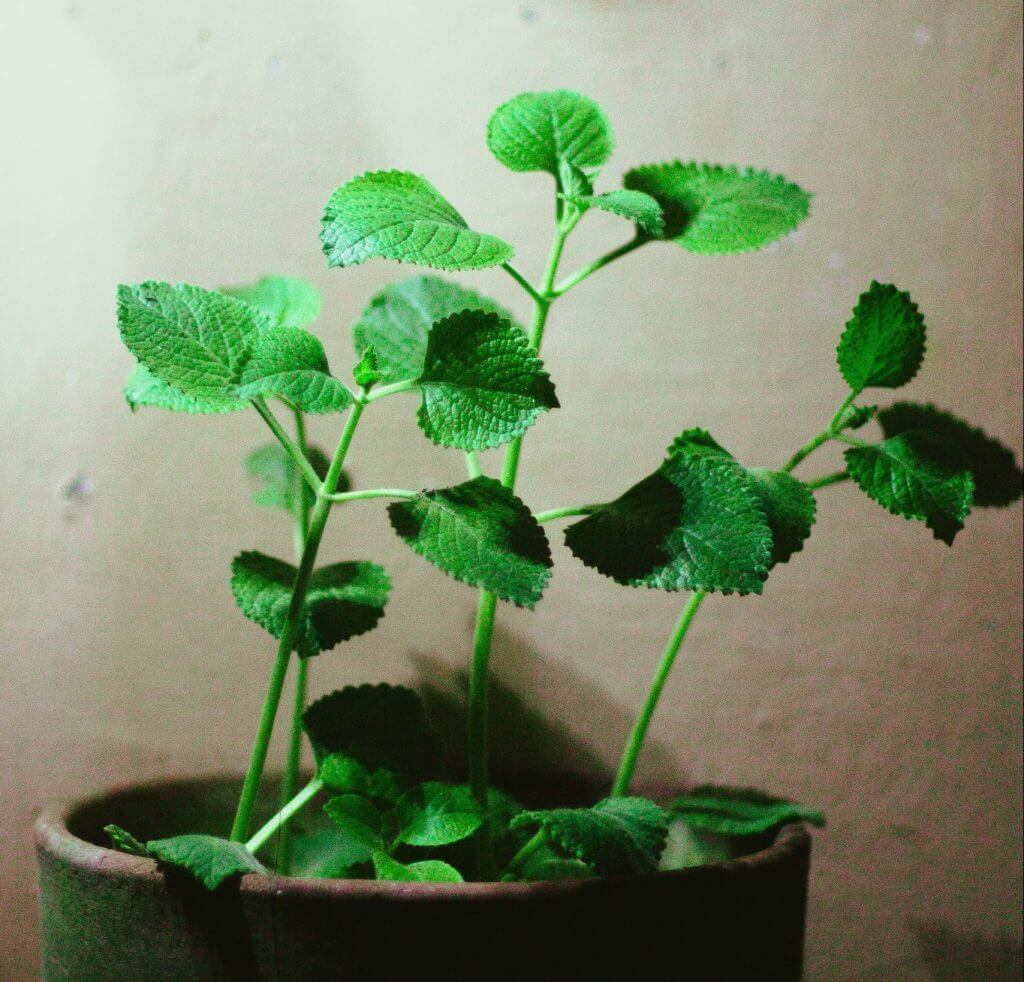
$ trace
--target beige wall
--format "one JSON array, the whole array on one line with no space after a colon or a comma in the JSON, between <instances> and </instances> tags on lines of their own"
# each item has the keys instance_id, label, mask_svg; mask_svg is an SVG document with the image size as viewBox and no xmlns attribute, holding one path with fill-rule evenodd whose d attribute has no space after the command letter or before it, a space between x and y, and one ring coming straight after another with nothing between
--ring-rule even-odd
<instances>
[{"instance_id":1,"label":"beige wall","mask_svg":"<svg viewBox=\"0 0 1024 982\"><path fill-rule=\"evenodd\" d=\"M542 175L512 175L488 156L482 133L491 109L518 90L570 85L597 97L615 124L618 148L606 184L634 163L682 156L777 168L815 193L812 219L779 249L737 258L705 259L659 245L612 267L555 308L545 354L565 407L536 426L524 452L522 495L537 508L609 496L658 461L664 445L685 425L707 425L750 463L777 463L824 422L844 393L832 361L836 337L858 292L875 276L909 288L928 316L929 357L911 395L953 406L1021 449L1020 13L1016 2L493 2L144 3L42 0L4 4L2 250L3 405L0 714L3 979L32 977L34 901L27 828L42 800L141 778L243 766L272 653L263 634L234 611L227 564L239 548L289 549L282 520L248 505L240 458L265 435L254 414L214 419L127 412L118 391L129 364L112 317L114 283L152 277L216 285L277 271L310 277L326 294L320 331L339 374L351 363L347 329L374 289L412 271L378 261L347 272L326 270L316 240L320 209L335 185L362 170L398 166L425 173L473 222L516 243L522 268L536 272L549 236L550 184ZM759 784L824 807L831 826L816 838L808 959L812 979L928 978L928 958L962 966L955 978L987 978L977 959L1020 959L1020 509L975 515L952 551L843 486L822 494L819 527L804 554L774 574L764 597L708 601L657 715L646 772ZM502 609L497 675L526 702L586 743L589 761L613 762L681 598L622 590L578 565L560 546L551 590L536 613ZM380 630L314 663L318 691L358 680L442 680L465 667L474 596L400 547L374 503L339 511L326 539L328 556L378 558L394 573L394 601ZM461 460L426 443L406 399L379 407L357 439L354 469L360 482L436 486L459 478ZM623 238L621 222L589 216L566 257L567 270ZM523 311L515 285L494 271L462 279ZM315 426L326 442L338 427L331 418Z\"/></svg>"}]
</instances>

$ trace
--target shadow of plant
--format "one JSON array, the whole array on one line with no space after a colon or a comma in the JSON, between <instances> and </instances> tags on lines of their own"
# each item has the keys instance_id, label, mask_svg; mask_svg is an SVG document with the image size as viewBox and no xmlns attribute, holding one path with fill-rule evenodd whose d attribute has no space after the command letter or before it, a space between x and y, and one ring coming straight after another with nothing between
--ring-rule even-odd
<instances>
[{"instance_id":1,"label":"shadow of plant","mask_svg":"<svg viewBox=\"0 0 1024 982\"><path fill-rule=\"evenodd\" d=\"M935 982L966 982L970 980L985 980L989 982L1018 982L1024 975L1024 950L1018 941L1006 936L992 938L958 931L944 923L912 919L909 924L924 956L926 966Z\"/></svg>"}]
</instances>

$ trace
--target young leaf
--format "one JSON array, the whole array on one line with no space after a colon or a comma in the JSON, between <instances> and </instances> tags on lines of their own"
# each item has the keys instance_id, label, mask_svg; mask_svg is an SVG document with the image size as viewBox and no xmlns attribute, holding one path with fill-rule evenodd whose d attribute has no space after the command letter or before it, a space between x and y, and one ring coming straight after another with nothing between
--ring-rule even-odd
<instances>
[{"instance_id":1,"label":"young leaf","mask_svg":"<svg viewBox=\"0 0 1024 982\"><path fill-rule=\"evenodd\" d=\"M228 879L250 873L266 873L267 871L243 845L210 835L190 834L146 842L146 848L161 863L186 870L210 890L214 890Z\"/></svg>"},{"instance_id":2,"label":"young leaf","mask_svg":"<svg viewBox=\"0 0 1024 982\"><path fill-rule=\"evenodd\" d=\"M471 230L456 209L424 178L408 172L392 170L364 174L339 187L328 201L322 221L321 239L329 266L352 266L377 257L447 270L469 270L499 265L512 257L514 248L497 237Z\"/></svg>"},{"instance_id":3,"label":"young leaf","mask_svg":"<svg viewBox=\"0 0 1024 982\"><path fill-rule=\"evenodd\" d=\"M414 551L460 582L494 592L503 599L532 609L540 598L550 576L552 560L546 535L522 501L495 479L482 476L450 488L423 492L414 499L394 502L387 509L395 531Z\"/></svg>"},{"instance_id":4,"label":"young leaf","mask_svg":"<svg viewBox=\"0 0 1024 982\"><path fill-rule=\"evenodd\" d=\"M772 566L787 562L793 554L801 550L805 541L809 536L816 517L816 503L813 493L799 480L787 473L761 468L748 468L747 472L754 490L762 504L772 536Z\"/></svg>"},{"instance_id":5,"label":"young leaf","mask_svg":"<svg viewBox=\"0 0 1024 982\"><path fill-rule=\"evenodd\" d=\"M595 208L621 217L636 224L642 232L651 237L659 239L664 237L665 227L664 217L661 206L656 199L643 192L635 190L614 190L595 196L565 195L566 199L582 209Z\"/></svg>"},{"instance_id":6,"label":"young leaf","mask_svg":"<svg viewBox=\"0 0 1024 982\"><path fill-rule=\"evenodd\" d=\"M374 804L366 798L356 794L344 794L332 798L325 804L324 810L342 832L341 841L336 861L346 867L370 860L375 851L384 849L382 816Z\"/></svg>"},{"instance_id":7,"label":"young leaf","mask_svg":"<svg viewBox=\"0 0 1024 982\"><path fill-rule=\"evenodd\" d=\"M516 324L514 317L496 302L454 282L430 275L421 275L388 285L372 299L353 328L353 336L357 353L361 355L371 346L375 349L382 382L391 383L418 378L422 372L430 329L437 322L465 310L479 310L497 314L501 319Z\"/></svg>"},{"instance_id":8,"label":"young leaf","mask_svg":"<svg viewBox=\"0 0 1024 982\"><path fill-rule=\"evenodd\" d=\"M320 315L321 299L318 291L311 283L297 277L267 276L250 285L222 288L220 292L234 296L262 310L267 316L274 327L306 327Z\"/></svg>"},{"instance_id":9,"label":"young leaf","mask_svg":"<svg viewBox=\"0 0 1024 982\"><path fill-rule=\"evenodd\" d=\"M922 315L908 293L899 291L894 285L872 282L868 290L860 296L837 347L837 360L842 376L853 391L858 393L870 386L897 388L909 382L917 373L925 353L925 327Z\"/></svg>"},{"instance_id":10,"label":"young leaf","mask_svg":"<svg viewBox=\"0 0 1024 982\"><path fill-rule=\"evenodd\" d=\"M372 856L377 880L418 882L463 883L463 877L454 867L442 861L426 860L405 865L391 858L387 853L379 852Z\"/></svg>"},{"instance_id":11,"label":"young leaf","mask_svg":"<svg viewBox=\"0 0 1024 982\"><path fill-rule=\"evenodd\" d=\"M623 179L626 188L648 194L658 202L664 215L663 238L670 239L691 252L709 255L739 253L761 248L794 230L808 216L810 195L780 176L757 170L676 161L672 163L642 166L628 172Z\"/></svg>"},{"instance_id":12,"label":"young leaf","mask_svg":"<svg viewBox=\"0 0 1024 982\"><path fill-rule=\"evenodd\" d=\"M258 335L252 341L250 358L243 370L235 393L242 398L276 397L285 399L301 410L312 413L342 412L352 401L351 392L343 383L331 376L322 344L315 336L300 328L281 327Z\"/></svg>"},{"instance_id":13,"label":"young leaf","mask_svg":"<svg viewBox=\"0 0 1024 982\"><path fill-rule=\"evenodd\" d=\"M248 401L234 397L208 396L199 397L187 395L156 377L143 364L138 363L127 378L123 391L126 400L133 413L141 407L151 407L192 414L211 414L237 411L248 407Z\"/></svg>"},{"instance_id":14,"label":"young leaf","mask_svg":"<svg viewBox=\"0 0 1024 982\"><path fill-rule=\"evenodd\" d=\"M559 178L561 190L560 195L566 199L578 204L579 201L592 198L594 192L593 181L585 171L563 158L559 162Z\"/></svg>"},{"instance_id":15,"label":"young leaf","mask_svg":"<svg viewBox=\"0 0 1024 982\"><path fill-rule=\"evenodd\" d=\"M397 814L400 825L398 840L412 846L429 847L443 846L468 838L480 827L484 820L484 811L474 798L468 787L460 785L449 785L438 782L426 782L407 793L398 803Z\"/></svg>"},{"instance_id":16,"label":"young leaf","mask_svg":"<svg viewBox=\"0 0 1024 982\"><path fill-rule=\"evenodd\" d=\"M108 834L115 849L129 854L147 858L152 857L152 853L145 845L124 829L114 824L104 826L104 831Z\"/></svg>"},{"instance_id":17,"label":"young leaf","mask_svg":"<svg viewBox=\"0 0 1024 982\"><path fill-rule=\"evenodd\" d=\"M368 389L379 382L381 377L377 356L374 347L369 345L353 370L353 378L360 387Z\"/></svg>"},{"instance_id":18,"label":"young leaf","mask_svg":"<svg viewBox=\"0 0 1024 982\"><path fill-rule=\"evenodd\" d=\"M279 508L293 513L298 503L295 496L300 484L311 498L313 494L301 476L291 456L279 442L263 444L251 452L246 459L245 465L247 474L263 485L253 493L253 501L259 506ZM319 477L323 480L329 467L329 460L321 449L312 446L307 449L307 456L312 467ZM350 490L350 480L344 472L339 481L338 492Z\"/></svg>"},{"instance_id":19,"label":"young leaf","mask_svg":"<svg viewBox=\"0 0 1024 982\"><path fill-rule=\"evenodd\" d=\"M430 332L420 384L422 400L417 419L422 430L436 444L468 451L483 450L504 444L523 434L542 412L558 407L554 386L521 329L491 313L468 309L435 323Z\"/></svg>"},{"instance_id":20,"label":"young leaf","mask_svg":"<svg viewBox=\"0 0 1024 982\"><path fill-rule=\"evenodd\" d=\"M320 568L312 574L305 602L305 608L295 648L301 657L311 657L344 641L371 630L382 617L390 589L390 579L382 567L369 562L344 562ZM232 562L232 588L236 602L246 617L263 627L276 638L280 638L285 625L297 569L289 563L253 551L240 554Z\"/></svg>"},{"instance_id":21,"label":"young leaf","mask_svg":"<svg viewBox=\"0 0 1024 982\"><path fill-rule=\"evenodd\" d=\"M974 485L970 472L963 468L956 448L931 432L919 429L906 431L878 445L848 448L845 453L847 468L851 478L866 494L893 514L924 521L937 538L951 545L971 507Z\"/></svg>"},{"instance_id":22,"label":"young leaf","mask_svg":"<svg viewBox=\"0 0 1024 982\"><path fill-rule=\"evenodd\" d=\"M675 800L669 807L670 817L682 819L690 828L722 835L739 836L761 835L775 830L785 824L793 822L806 822L822 828L826 823L822 813L815 809L749 789L702 785Z\"/></svg>"},{"instance_id":23,"label":"young leaf","mask_svg":"<svg viewBox=\"0 0 1024 982\"><path fill-rule=\"evenodd\" d=\"M329 789L337 792L361 795L368 798L397 803L402 794L403 781L396 772L383 768L370 769L358 760L344 753L337 752L329 754L320 761L318 776Z\"/></svg>"},{"instance_id":24,"label":"young leaf","mask_svg":"<svg viewBox=\"0 0 1024 982\"><path fill-rule=\"evenodd\" d=\"M590 98L568 90L557 90L548 92L519 94L499 107L492 115L487 125L487 145L499 162L514 171L546 171L558 178L560 162L564 161L587 172L597 170L610 159L614 146L610 124L599 106Z\"/></svg>"},{"instance_id":25,"label":"young leaf","mask_svg":"<svg viewBox=\"0 0 1024 982\"><path fill-rule=\"evenodd\" d=\"M513 820L513 828L539 826L561 849L602 875L629 875L655 872L667 837L667 819L664 810L652 802L638 797L607 798L590 808L560 808L551 810L523 812Z\"/></svg>"},{"instance_id":26,"label":"young leaf","mask_svg":"<svg viewBox=\"0 0 1024 982\"><path fill-rule=\"evenodd\" d=\"M893 437L910 430L921 429L934 434L958 453L958 462L972 474L974 481L973 505L984 507L997 507L1009 505L1022 496L1022 473L1015 460L1013 452L997 440L950 413L941 410L931 404L901 402L879 411L878 420L886 437Z\"/></svg>"}]
</instances>

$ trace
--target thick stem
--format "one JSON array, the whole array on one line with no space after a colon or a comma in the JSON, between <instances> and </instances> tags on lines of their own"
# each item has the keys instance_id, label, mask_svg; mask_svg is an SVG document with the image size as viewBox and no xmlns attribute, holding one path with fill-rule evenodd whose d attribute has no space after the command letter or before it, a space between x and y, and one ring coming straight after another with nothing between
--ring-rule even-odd
<instances>
[{"instance_id":1,"label":"thick stem","mask_svg":"<svg viewBox=\"0 0 1024 982\"><path fill-rule=\"evenodd\" d=\"M323 787L323 782L318 778L313 778L305 787L282 806L280 810L245 843L246 848L252 853L256 853L269 839L280 831L287 829L290 819L302 809Z\"/></svg>"},{"instance_id":2,"label":"thick stem","mask_svg":"<svg viewBox=\"0 0 1024 982\"><path fill-rule=\"evenodd\" d=\"M465 453L465 461L467 474L470 480L482 475L482 470L479 458L479 454L475 451L470 451Z\"/></svg>"}]
</instances>

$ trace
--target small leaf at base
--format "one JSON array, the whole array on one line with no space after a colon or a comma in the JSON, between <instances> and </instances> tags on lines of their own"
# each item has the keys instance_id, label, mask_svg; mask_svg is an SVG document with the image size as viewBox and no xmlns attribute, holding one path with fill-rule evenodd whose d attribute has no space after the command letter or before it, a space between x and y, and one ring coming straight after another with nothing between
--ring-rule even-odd
<instances>
[{"instance_id":1,"label":"small leaf at base","mask_svg":"<svg viewBox=\"0 0 1024 982\"><path fill-rule=\"evenodd\" d=\"M265 869L243 845L213 836L191 834L146 842L146 847L159 862L185 870L212 891L229 879L250 873L267 873Z\"/></svg>"}]
</instances>

